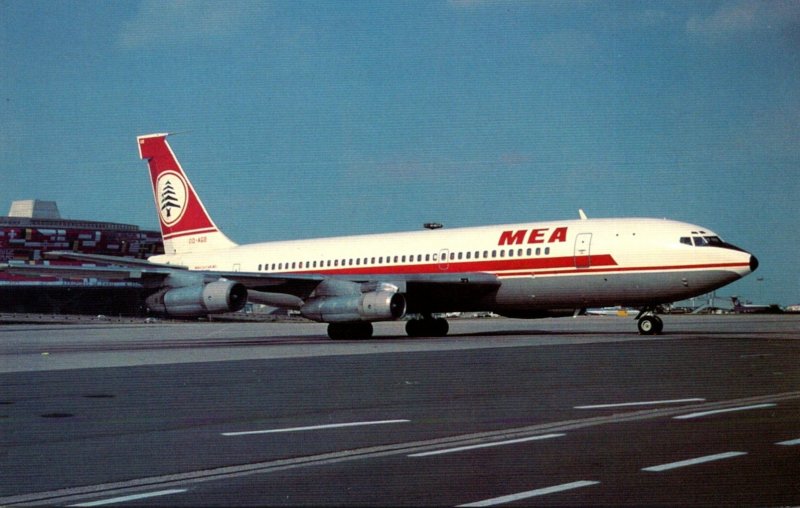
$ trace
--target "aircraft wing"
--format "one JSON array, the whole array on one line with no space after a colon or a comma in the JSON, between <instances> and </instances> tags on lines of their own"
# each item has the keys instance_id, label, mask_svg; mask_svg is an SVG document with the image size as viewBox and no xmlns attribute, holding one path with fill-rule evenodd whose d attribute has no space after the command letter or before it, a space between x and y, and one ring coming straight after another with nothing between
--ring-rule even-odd
<instances>
[{"instance_id":1,"label":"aircraft wing","mask_svg":"<svg viewBox=\"0 0 800 508\"><path fill-rule=\"evenodd\" d=\"M371 287L384 283L390 284L406 295L410 312L440 312L475 302L501 285L496 275L480 272L417 274L369 274L347 275L309 274L270 274L254 272L208 272L190 271L184 266L153 263L142 259L58 251L47 253L46 257L52 260L67 260L99 264L103 266L67 265L32 265L21 263L0 264L0 271L30 277L93 278L107 280L137 282L148 288L156 288L171 285L171 278L177 281L190 274L193 279L205 283L223 279L240 283L248 289L255 300L259 299L294 307L312 295L319 284L328 280L346 281L363 291L369 291ZM285 299L275 295L290 295L295 298Z\"/></svg>"},{"instance_id":2,"label":"aircraft wing","mask_svg":"<svg viewBox=\"0 0 800 508\"><path fill-rule=\"evenodd\" d=\"M457 300L467 302L476 300L500 286L498 278L494 274L482 273L401 274L326 275L322 274L266 274L247 272L213 272L214 275L243 284L247 289L265 292L290 294L304 299L311 295L315 288L324 281L331 279L350 282L360 285L363 291L369 290L371 286L386 283L396 286L401 293L405 293L413 309L420 306L425 310L435 307L441 302Z\"/></svg>"},{"instance_id":3,"label":"aircraft wing","mask_svg":"<svg viewBox=\"0 0 800 508\"><path fill-rule=\"evenodd\" d=\"M14 275L29 277L83 278L94 278L117 281L125 280L133 282L143 282L147 279L163 280L168 274L159 271L136 267L112 266L49 265L34 265L12 262L7 264L0 264L0 271Z\"/></svg>"}]
</instances>

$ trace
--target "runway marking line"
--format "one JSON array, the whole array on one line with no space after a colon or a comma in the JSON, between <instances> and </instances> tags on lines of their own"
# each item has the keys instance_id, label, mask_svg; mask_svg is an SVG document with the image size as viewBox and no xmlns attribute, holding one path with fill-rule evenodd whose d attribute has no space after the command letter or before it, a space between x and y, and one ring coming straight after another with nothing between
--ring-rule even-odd
<instances>
[{"instance_id":1,"label":"runway marking line","mask_svg":"<svg viewBox=\"0 0 800 508\"><path fill-rule=\"evenodd\" d=\"M73 507L92 507L138 500L162 496L186 492L188 489L172 489L166 490L125 496L106 499L83 503L67 505Z\"/></svg>"},{"instance_id":2,"label":"runway marking line","mask_svg":"<svg viewBox=\"0 0 800 508\"><path fill-rule=\"evenodd\" d=\"M566 491L593 485L601 483L597 481L578 481L549 487L508 495L460 505L458 507L482 507L493 506L544 495Z\"/></svg>"},{"instance_id":3,"label":"runway marking line","mask_svg":"<svg viewBox=\"0 0 800 508\"><path fill-rule=\"evenodd\" d=\"M722 413L733 412L765 408L774 407L778 404L772 403L763 403L765 404L760 404L730 408L713 410L701 412L692 413L684 415L674 416L673 419L680 419L678 420L698 418Z\"/></svg>"},{"instance_id":4,"label":"runway marking line","mask_svg":"<svg viewBox=\"0 0 800 508\"><path fill-rule=\"evenodd\" d=\"M224 436L237 436L261 434L276 433L282 433L306 431L361 426L378 425L402 423L407 423L411 420L403 419L397 419L393 420L372 421L356 422L352 422L309 426L289 428L260 430L235 432L225 432L220 434Z\"/></svg>"},{"instance_id":5,"label":"runway marking line","mask_svg":"<svg viewBox=\"0 0 800 508\"><path fill-rule=\"evenodd\" d=\"M711 455L670 463L647 467L642 469L643 471L654 472L660 472L695 465L720 460L746 455L748 452L740 452L728 452Z\"/></svg>"},{"instance_id":6,"label":"runway marking line","mask_svg":"<svg viewBox=\"0 0 800 508\"><path fill-rule=\"evenodd\" d=\"M548 439L565 436L567 434L559 433L528 437L510 440L486 443L432 451L413 454L408 455L408 457L422 457L459 452L469 450L506 445L532 441Z\"/></svg>"},{"instance_id":7,"label":"runway marking line","mask_svg":"<svg viewBox=\"0 0 800 508\"><path fill-rule=\"evenodd\" d=\"M800 445L800 439L792 439L794 440L790 440L776 443L777 445L786 446L791 446Z\"/></svg>"},{"instance_id":8,"label":"runway marking line","mask_svg":"<svg viewBox=\"0 0 800 508\"><path fill-rule=\"evenodd\" d=\"M608 408L623 407L640 406L651 405L670 404L690 402L703 402L707 399L701 398L688 398L684 399L664 400L633 402L621 403L603 404L593 405L575 406L574 409L597 409Z\"/></svg>"}]
</instances>

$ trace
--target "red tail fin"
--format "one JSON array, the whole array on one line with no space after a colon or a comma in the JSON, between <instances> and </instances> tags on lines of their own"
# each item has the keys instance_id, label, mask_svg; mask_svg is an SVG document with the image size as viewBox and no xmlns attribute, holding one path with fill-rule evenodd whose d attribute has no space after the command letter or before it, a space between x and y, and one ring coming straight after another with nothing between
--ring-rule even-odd
<instances>
[{"instance_id":1,"label":"red tail fin","mask_svg":"<svg viewBox=\"0 0 800 508\"><path fill-rule=\"evenodd\" d=\"M137 137L140 157L148 161L153 192L160 223L166 254L175 254L222 249L236 246L217 227L210 217L180 165L166 140L167 134L162 133Z\"/></svg>"}]
</instances>

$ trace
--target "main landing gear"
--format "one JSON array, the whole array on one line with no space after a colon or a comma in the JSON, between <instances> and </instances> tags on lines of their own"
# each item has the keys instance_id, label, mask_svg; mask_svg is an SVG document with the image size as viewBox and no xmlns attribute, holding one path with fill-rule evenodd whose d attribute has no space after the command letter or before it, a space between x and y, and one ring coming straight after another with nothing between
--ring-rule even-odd
<instances>
[{"instance_id":1,"label":"main landing gear","mask_svg":"<svg viewBox=\"0 0 800 508\"><path fill-rule=\"evenodd\" d=\"M434 318L430 315L425 315L420 319L412 319L406 322L406 331L409 337L421 337L425 336L432 337L442 337L446 336L449 330L449 325L446 319L442 318Z\"/></svg>"},{"instance_id":2,"label":"main landing gear","mask_svg":"<svg viewBox=\"0 0 800 508\"><path fill-rule=\"evenodd\" d=\"M434 318L429 315L424 316L420 319L412 319L406 322L406 331L409 337L442 337L446 336L449 330L449 325L446 319L442 318ZM373 334L373 325L369 322L347 322L343 323L329 323L327 332L329 337L334 340L363 340L371 338Z\"/></svg>"},{"instance_id":3,"label":"main landing gear","mask_svg":"<svg viewBox=\"0 0 800 508\"><path fill-rule=\"evenodd\" d=\"M357 322L333 323L328 324L328 336L334 340L363 340L371 338L373 333L373 328L372 323L368 322L359 321Z\"/></svg>"},{"instance_id":4,"label":"main landing gear","mask_svg":"<svg viewBox=\"0 0 800 508\"><path fill-rule=\"evenodd\" d=\"M639 313L637 326L640 335L653 335L660 334L663 329L663 321L649 309L644 309Z\"/></svg>"}]
</instances>

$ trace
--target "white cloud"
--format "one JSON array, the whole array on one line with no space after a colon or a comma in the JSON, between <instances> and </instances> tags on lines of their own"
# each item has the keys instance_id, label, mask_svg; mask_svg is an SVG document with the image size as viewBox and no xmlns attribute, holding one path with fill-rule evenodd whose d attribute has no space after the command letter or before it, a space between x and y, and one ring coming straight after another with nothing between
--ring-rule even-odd
<instances>
[{"instance_id":1,"label":"white cloud","mask_svg":"<svg viewBox=\"0 0 800 508\"><path fill-rule=\"evenodd\" d=\"M117 38L118 43L122 48L133 49L159 46L163 44L214 44L239 31L248 24L252 14L264 4L244 2L227 2L208 0L143 0L133 18L123 24Z\"/></svg>"},{"instance_id":2,"label":"white cloud","mask_svg":"<svg viewBox=\"0 0 800 508\"><path fill-rule=\"evenodd\" d=\"M800 24L800 3L796 0L776 0L767 2L759 0L729 0L721 5L716 11L707 17L693 16L686 23L686 33L705 37L711 40L719 40L743 34L749 34L756 31L778 31Z\"/></svg>"}]
</instances>

